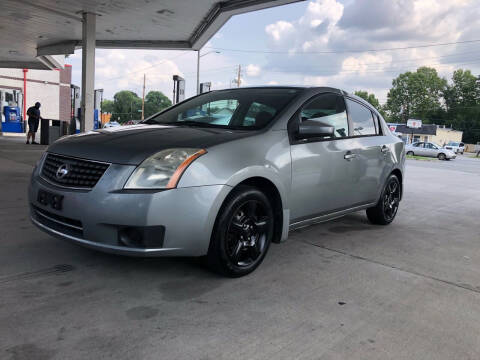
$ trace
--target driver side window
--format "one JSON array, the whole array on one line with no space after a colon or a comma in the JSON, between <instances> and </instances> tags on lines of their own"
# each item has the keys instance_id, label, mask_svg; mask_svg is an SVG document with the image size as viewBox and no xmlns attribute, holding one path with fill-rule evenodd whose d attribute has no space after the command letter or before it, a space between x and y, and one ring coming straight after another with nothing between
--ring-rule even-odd
<instances>
[{"instance_id":1,"label":"driver side window","mask_svg":"<svg viewBox=\"0 0 480 360\"><path fill-rule=\"evenodd\" d=\"M327 125L333 126L335 130L334 133L335 138L348 136L348 123L344 99L340 96L335 94L328 93L326 94L322 94L313 99L302 108L300 115L300 121L302 122L308 120L317 121Z\"/></svg>"}]
</instances>

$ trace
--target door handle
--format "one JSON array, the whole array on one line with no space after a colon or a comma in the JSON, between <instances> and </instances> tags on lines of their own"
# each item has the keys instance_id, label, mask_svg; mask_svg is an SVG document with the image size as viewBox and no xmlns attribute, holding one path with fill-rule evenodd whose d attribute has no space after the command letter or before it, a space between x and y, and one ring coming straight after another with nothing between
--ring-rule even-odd
<instances>
[{"instance_id":1,"label":"door handle","mask_svg":"<svg viewBox=\"0 0 480 360\"><path fill-rule=\"evenodd\" d=\"M346 161L350 161L350 160L355 158L356 156L356 154L352 153L349 151L344 155L344 159L348 160Z\"/></svg>"},{"instance_id":2,"label":"door handle","mask_svg":"<svg viewBox=\"0 0 480 360\"><path fill-rule=\"evenodd\" d=\"M385 154L389 152L390 151L388 147L385 145L384 144L381 148L381 152Z\"/></svg>"}]
</instances>

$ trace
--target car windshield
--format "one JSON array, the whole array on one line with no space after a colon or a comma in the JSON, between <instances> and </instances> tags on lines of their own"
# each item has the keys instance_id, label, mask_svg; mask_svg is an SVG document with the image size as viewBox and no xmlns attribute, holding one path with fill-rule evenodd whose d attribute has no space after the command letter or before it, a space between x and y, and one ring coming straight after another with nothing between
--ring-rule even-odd
<instances>
[{"instance_id":1,"label":"car windshield","mask_svg":"<svg viewBox=\"0 0 480 360\"><path fill-rule=\"evenodd\" d=\"M238 89L224 90L206 93L183 102L145 120L145 124L168 124L182 126L217 127L233 129L257 129L262 128L272 121L279 112L299 93L300 89L284 88L254 88L250 89Z\"/></svg>"},{"instance_id":2,"label":"car windshield","mask_svg":"<svg viewBox=\"0 0 480 360\"><path fill-rule=\"evenodd\" d=\"M455 142L450 142L446 145L453 146L459 146L459 143Z\"/></svg>"}]
</instances>

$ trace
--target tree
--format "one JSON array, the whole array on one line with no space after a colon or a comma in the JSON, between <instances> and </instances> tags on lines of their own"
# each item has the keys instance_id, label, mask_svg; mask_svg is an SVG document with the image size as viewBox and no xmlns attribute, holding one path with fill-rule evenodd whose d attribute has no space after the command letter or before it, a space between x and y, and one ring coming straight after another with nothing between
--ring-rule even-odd
<instances>
[{"instance_id":1,"label":"tree","mask_svg":"<svg viewBox=\"0 0 480 360\"><path fill-rule=\"evenodd\" d=\"M447 109L448 122L456 129L464 131L464 136L463 140L466 142L475 143L480 140L480 85L477 78L468 70L459 69L453 72L452 80L452 84L447 85L443 95Z\"/></svg>"},{"instance_id":2,"label":"tree","mask_svg":"<svg viewBox=\"0 0 480 360\"><path fill-rule=\"evenodd\" d=\"M103 100L101 105L102 111L102 112L107 113L112 113L114 109L114 102L111 100L106 99L104 100Z\"/></svg>"},{"instance_id":3,"label":"tree","mask_svg":"<svg viewBox=\"0 0 480 360\"><path fill-rule=\"evenodd\" d=\"M387 95L387 101L385 109L392 120L398 122L405 122L410 118L418 118L428 123L434 118L439 116L443 110L440 100L447 87L447 81L439 77L435 68L423 67L419 67L416 72L408 72L401 74L392 81L392 87Z\"/></svg>"},{"instance_id":4,"label":"tree","mask_svg":"<svg viewBox=\"0 0 480 360\"><path fill-rule=\"evenodd\" d=\"M476 77L468 70L459 69L454 72L452 78L453 85L447 85L443 95L449 112L455 111L461 107L467 107L474 106L480 101L480 87Z\"/></svg>"},{"instance_id":5,"label":"tree","mask_svg":"<svg viewBox=\"0 0 480 360\"><path fill-rule=\"evenodd\" d=\"M377 109L381 108L380 107L380 104L378 100L373 93L370 94L366 91L355 91L355 95L360 97L371 104L371 105Z\"/></svg>"},{"instance_id":6,"label":"tree","mask_svg":"<svg viewBox=\"0 0 480 360\"><path fill-rule=\"evenodd\" d=\"M145 98L145 118L146 118L166 108L171 106L172 104L169 98L165 96L162 92L158 91L149 91Z\"/></svg>"},{"instance_id":7,"label":"tree","mask_svg":"<svg viewBox=\"0 0 480 360\"><path fill-rule=\"evenodd\" d=\"M126 122L130 120L136 120L140 119L141 100L136 93L126 90L118 92L114 95L112 116L112 120L118 120L122 123Z\"/></svg>"}]
</instances>

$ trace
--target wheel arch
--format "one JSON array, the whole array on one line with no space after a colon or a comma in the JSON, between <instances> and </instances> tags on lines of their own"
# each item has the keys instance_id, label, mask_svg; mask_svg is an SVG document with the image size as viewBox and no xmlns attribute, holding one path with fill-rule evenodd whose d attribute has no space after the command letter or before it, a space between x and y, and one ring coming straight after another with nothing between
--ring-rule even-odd
<instances>
[{"instance_id":1,"label":"wheel arch","mask_svg":"<svg viewBox=\"0 0 480 360\"><path fill-rule=\"evenodd\" d=\"M274 236L272 241L277 243L282 240L283 224L284 220L283 209L283 203L282 198L280 192L275 184L270 180L264 177L259 176L255 176L243 180L230 190L233 191L240 185L245 185L253 187L258 189L267 195L270 201L271 205L273 209L274 217Z\"/></svg>"}]
</instances>

